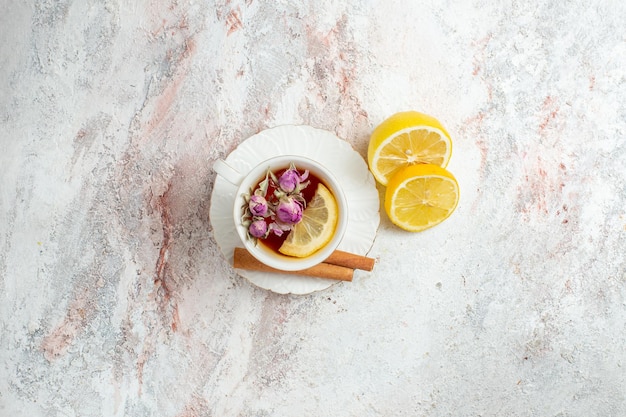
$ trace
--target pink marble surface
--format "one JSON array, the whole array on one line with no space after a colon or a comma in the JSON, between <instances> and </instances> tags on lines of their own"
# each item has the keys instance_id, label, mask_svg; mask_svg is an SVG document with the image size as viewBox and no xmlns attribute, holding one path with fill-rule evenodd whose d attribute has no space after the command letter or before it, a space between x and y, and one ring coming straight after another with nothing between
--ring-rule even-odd
<instances>
[{"instance_id":1,"label":"pink marble surface","mask_svg":"<svg viewBox=\"0 0 626 417\"><path fill-rule=\"evenodd\" d=\"M306 1L302 2L220 1L7 1L0 6L0 114L2 150L0 160L0 416L13 416L556 416L626 416L626 168L626 7L621 1L517 2ZM411 108L437 116L451 133L455 147L449 169L458 177L462 194L459 208L448 221L422 234L407 234L393 227L384 215L370 254L379 261L373 273L357 272L353 281L308 296L283 296L256 288L232 270L216 246L208 216L213 182L212 162L227 155L244 139L266 128L283 124L305 124L332 131L364 156L371 130L391 113Z\"/></svg>"}]
</instances>

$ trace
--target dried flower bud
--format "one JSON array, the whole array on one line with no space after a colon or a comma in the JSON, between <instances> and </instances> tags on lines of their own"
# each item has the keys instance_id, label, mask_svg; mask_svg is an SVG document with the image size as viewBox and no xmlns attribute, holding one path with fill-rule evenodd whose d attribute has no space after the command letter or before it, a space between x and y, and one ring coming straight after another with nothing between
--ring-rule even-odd
<instances>
[{"instance_id":1,"label":"dried flower bud","mask_svg":"<svg viewBox=\"0 0 626 417\"><path fill-rule=\"evenodd\" d=\"M303 181L308 177L308 171L301 176L295 168L290 168L283 173L278 180L278 184L283 191L289 193L293 192L300 184Z\"/></svg>"},{"instance_id":2,"label":"dried flower bud","mask_svg":"<svg viewBox=\"0 0 626 417\"><path fill-rule=\"evenodd\" d=\"M268 204L265 198L261 196L257 195L251 195L249 203L249 208L252 216L259 216L263 217L267 215L268 211Z\"/></svg>"},{"instance_id":3,"label":"dried flower bud","mask_svg":"<svg viewBox=\"0 0 626 417\"><path fill-rule=\"evenodd\" d=\"M248 230L249 230L250 235L257 238L264 238L267 232L267 225L265 221L266 220L254 220L250 225Z\"/></svg>"},{"instance_id":4,"label":"dried flower bud","mask_svg":"<svg viewBox=\"0 0 626 417\"><path fill-rule=\"evenodd\" d=\"M276 210L276 216L278 221L285 224L293 225L301 221L303 212L303 208L302 203L293 198L289 197L284 197L286 198L281 199Z\"/></svg>"},{"instance_id":5,"label":"dried flower bud","mask_svg":"<svg viewBox=\"0 0 626 417\"><path fill-rule=\"evenodd\" d=\"M275 222L274 222L269 225L269 231L273 233L275 235L281 237L284 232L284 230Z\"/></svg>"}]
</instances>

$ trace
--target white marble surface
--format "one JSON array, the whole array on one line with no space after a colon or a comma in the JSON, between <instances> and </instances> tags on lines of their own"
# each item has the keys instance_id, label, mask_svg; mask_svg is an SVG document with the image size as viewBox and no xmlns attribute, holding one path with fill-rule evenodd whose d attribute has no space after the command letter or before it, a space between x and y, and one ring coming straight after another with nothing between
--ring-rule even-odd
<instances>
[{"instance_id":1,"label":"white marble surface","mask_svg":"<svg viewBox=\"0 0 626 417\"><path fill-rule=\"evenodd\" d=\"M0 297L0 416L625 416L626 410L626 5L620 0L525 1L243 1L5 0L0 7L0 143ZM214 175L210 165L257 131L281 124L307 124L335 132L364 156L370 131L394 111L416 109L437 116L451 132L455 146L449 168L459 179L462 195L458 210L443 224L422 234L408 234L394 228L384 215L370 255L378 259L376 269L317 294L287 297L258 289L237 275L217 249L208 217Z\"/></svg>"}]
</instances>

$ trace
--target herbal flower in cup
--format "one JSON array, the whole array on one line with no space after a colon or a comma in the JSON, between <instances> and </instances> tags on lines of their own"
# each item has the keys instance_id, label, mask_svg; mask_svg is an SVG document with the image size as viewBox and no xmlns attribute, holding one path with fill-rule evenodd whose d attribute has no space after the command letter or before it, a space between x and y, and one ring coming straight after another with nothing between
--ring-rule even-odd
<instances>
[{"instance_id":1,"label":"herbal flower in cup","mask_svg":"<svg viewBox=\"0 0 626 417\"><path fill-rule=\"evenodd\" d=\"M310 183L307 179L309 175L309 170L300 173L292 162L288 168L278 176L274 172L268 169L264 178L250 194L244 195L244 201L242 223L247 229L248 239L267 239L270 234L280 236L289 231L302 220L303 212L306 207L306 200L303 195L303 191Z\"/></svg>"},{"instance_id":2,"label":"herbal flower in cup","mask_svg":"<svg viewBox=\"0 0 626 417\"><path fill-rule=\"evenodd\" d=\"M341 185L329 169L318 162L300 155L279 155L265 160L248 170L241 172L220 159L214 163L214 170L222 177L237 187L232 212L237 234L244 248L260 262L277 270L288 271L304 270L322 262L336 250L343 238L348 226L348 207L346 197Z\"/></svg>"}]
</instances>

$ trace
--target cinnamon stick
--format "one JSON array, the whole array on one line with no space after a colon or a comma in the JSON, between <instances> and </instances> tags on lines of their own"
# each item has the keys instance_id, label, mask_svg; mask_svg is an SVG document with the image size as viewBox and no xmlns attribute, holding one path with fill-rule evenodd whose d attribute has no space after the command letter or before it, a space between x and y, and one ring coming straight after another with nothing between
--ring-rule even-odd
<instances>
[{"instance_id":1,"label":"cinnamon stick","mask_svg":"<svg viewBox=\"0 0 626 417\"><path fill-rule=\"evenodd\" d=\"M266 272L299 275L338 280L345 281L352 281L354 269L348 267L330 264L325 262L303 270L295 271L285 271L276 269L268 266L262 263L255 258L245 249L236 247L234 251L234 259L233 266L236 268Z\"/></svg>"},{"instance_id":2,"label":"cinnamon stick","mask_svg":"<svg viewBox=\"0 0 626 417\"><path fill-rule=\"evenodd\" d=\"M331 264L368 271L372 271L374 267L375 263L375 259L364 256L359 255L338 250L336 250L323 262Z\"/></svg>"}]
</instances>

